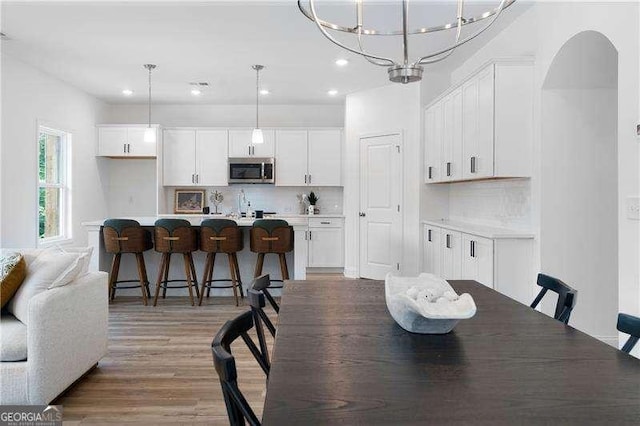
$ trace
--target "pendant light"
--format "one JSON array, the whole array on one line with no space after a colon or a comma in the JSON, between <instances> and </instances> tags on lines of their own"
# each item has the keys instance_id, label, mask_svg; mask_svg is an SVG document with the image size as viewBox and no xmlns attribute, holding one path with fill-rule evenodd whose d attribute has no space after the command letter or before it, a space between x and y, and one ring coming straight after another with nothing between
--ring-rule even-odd
<instances>
[{"instance_id":1,"label":"pendant light","mask_svg":"<svg viewBox=\"0 0 640 426\"><path fill-rule=\"evenodd\" d=\"M256 71L256 125L253 131L251 140L253 144L260 144L264 143L264 138L263 133L259 126L259 76L260 70L264 69L264 66L256 64L251 67Z\"/></svg>"},{"instance_id":2,"label":"pendant light","mask_svg":"<svg viewBox=\"0 0 640 426\"><path fill-rule=\"evenodd\" d=\"M151 76L152 70L156 69L156 65L152 64L144 64L144 68L148 70L148 127L145 131L144 136L144 142L155 143L156 141L156 129L151 127Z\"/></svg>"}]
</instances>

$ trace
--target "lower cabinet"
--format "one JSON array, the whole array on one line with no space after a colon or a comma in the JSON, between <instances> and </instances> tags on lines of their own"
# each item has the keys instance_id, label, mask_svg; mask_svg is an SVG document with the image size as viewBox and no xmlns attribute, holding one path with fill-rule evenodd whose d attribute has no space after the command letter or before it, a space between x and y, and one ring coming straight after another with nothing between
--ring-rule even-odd
<instances>
[{"instance_id":1,"label":"lower cabinet","mask_svg":"<svg viewBox=\"0 0 640 426\"><path fill-rule=\"evenodd\" d=\"M307 231L308 249L308 267L327 268L340 268L344 267L344 226L342 218L309 218L309 230Z\"/></svg>"},{"instance_id":2,"label":"lower cabinet","mask_svg":"<svg viewBox=\"0 0 640 426\"><path fill-rule=\"evenodd\" d=\"M529 304L535 295L535 274L532 269L533 240L530 235L491 238L441 227L425 224L423 228L423 271L434 274L448 280L464 279L477 281L525 304Z\"/></svg>"}]
</instances>

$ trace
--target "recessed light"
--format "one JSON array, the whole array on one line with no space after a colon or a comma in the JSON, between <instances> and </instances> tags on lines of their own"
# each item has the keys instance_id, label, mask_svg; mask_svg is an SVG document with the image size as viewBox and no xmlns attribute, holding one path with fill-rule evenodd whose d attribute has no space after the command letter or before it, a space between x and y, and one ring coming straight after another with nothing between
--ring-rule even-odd
<instances>
[{"instance_id":1,"label":"recessed light","mask_svg":"<svg viewBox=\"0 0 640 426\"><path fill-rule=\"evenodd\" d=\"M328 90L327 94L330 96L336 96L338 93L339 92L335 89L330 89L332 90Z\"/></svg>"},{"instance_id":2,"label":"recessed light","mask_svg":"<svg viewBox=\"0 0 640 426\"><path fill-rule=\"evenodd\" d=\"M194 89L191 89L191 94L194 96L200 96L202 92L200 92L202 91L196 88L192 88Z\"/></svg>"},{"instance_id":3,"label":"recessed light","mask_svg":"<svg viewBox=\"0 0 640 426\"><path fill-rule=\"evenodd\" d=\"M129 89L124 89L123 88L122 93L125 96L130 96L134 94L133 90Z\"/></svg>"},{"instance_id":4,"label":"recessed light","mask_svg":"<svg viewBox=\"0 0 640 426\"><path fill-rule=\"evenodd\" d=\"M341 58L342 59L337 59L335 62L336 65L340 67L344 67L344 66L348 65L349 61L345 59Z\"/></svg>"},{"instance_id":5,"label":"recessed light","mask_svg":"<svg viewBox=\"0 0 640 426\"><path fill-rule=\"evenodd\" d=\"M260 92L261 95L266 95L270 94L270 91L266 89L261 89Z\"/></svg>"}]
</instances>

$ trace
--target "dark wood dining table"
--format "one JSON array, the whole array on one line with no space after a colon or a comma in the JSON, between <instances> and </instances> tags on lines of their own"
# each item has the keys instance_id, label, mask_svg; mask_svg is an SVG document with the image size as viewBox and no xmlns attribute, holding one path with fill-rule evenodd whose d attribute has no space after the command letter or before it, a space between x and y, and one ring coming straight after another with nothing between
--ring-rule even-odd
<instances>
[{"instance_id":1,"label":"dark wood dining table","mask_svg":"<svg viewBox=\"0 0 640 426\"><path fill-rule=\"evenodd\" d=\"M457 293L470 293L478 306L474 318L461 321L451 333L443 335L422 335L409 333L396 324L386 310L383 281L355 280L351 281L288 281L284 288L263 416L263 425L322 425L473 424L495 425L546 424L640 424L640 361L571 327L563 324L474 281L450 281Z\"/></svg>"}]
</instances>

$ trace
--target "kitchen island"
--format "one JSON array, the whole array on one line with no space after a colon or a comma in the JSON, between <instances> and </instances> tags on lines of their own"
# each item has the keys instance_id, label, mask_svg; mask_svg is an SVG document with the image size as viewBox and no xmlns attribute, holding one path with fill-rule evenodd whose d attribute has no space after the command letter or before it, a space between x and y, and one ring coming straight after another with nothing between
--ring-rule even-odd
<instances>
[{"instance_id":1,"label":"kitchen island","mask_svg":"<svg viewBox=\"0 0 640 426\"><path fill-rule=\"evenodd\" d=\"M273 218L284 219L294 228L294 251L287 254L287 263L291 279L300 280L306 279L306 272L308 264L308 241L309 218L343 218L339 215L329 215L301 216L278 216ZM113 256L106 252L103 238L102 227L104 220L98 220L83 223L88 233L88 244L93 247L94 251L90 267L91 271L109 271ZM244 249L238 253L238 259L243 286L245 290L253 278L256 259L257 255L249 250L249 230L255 219L251 218L234 219L243 230L244 236ZM203 219L218 218L231 219L226 217L210 215L160 215L156 217L129 217L153 232L154 222L160 218L177 218L189 220L193 226L199 226ZM155 284L160 263L161 255L153 250L148 250L144 255L148 274L151 284ZM136 279L137 275L134 256L123 256L119 275L119 279ZM276 256L266 255L263 272L270 274L272 278L281 279L281 274ZM214 271L215 279L229 278L226 256L218 256ZM202 276L206 254L199 251L194 253L194 260L199 281ZM170 279L183 279L184 270L177 262L182 260L175 257L176 266L172 265ZM118 290L117 295L139 295L139 289ZM221 289L212 291L212 295L232 295L232 289ZM168 290L167 295L187 295L187 289Z\"/></svg>"}]
</instances>

